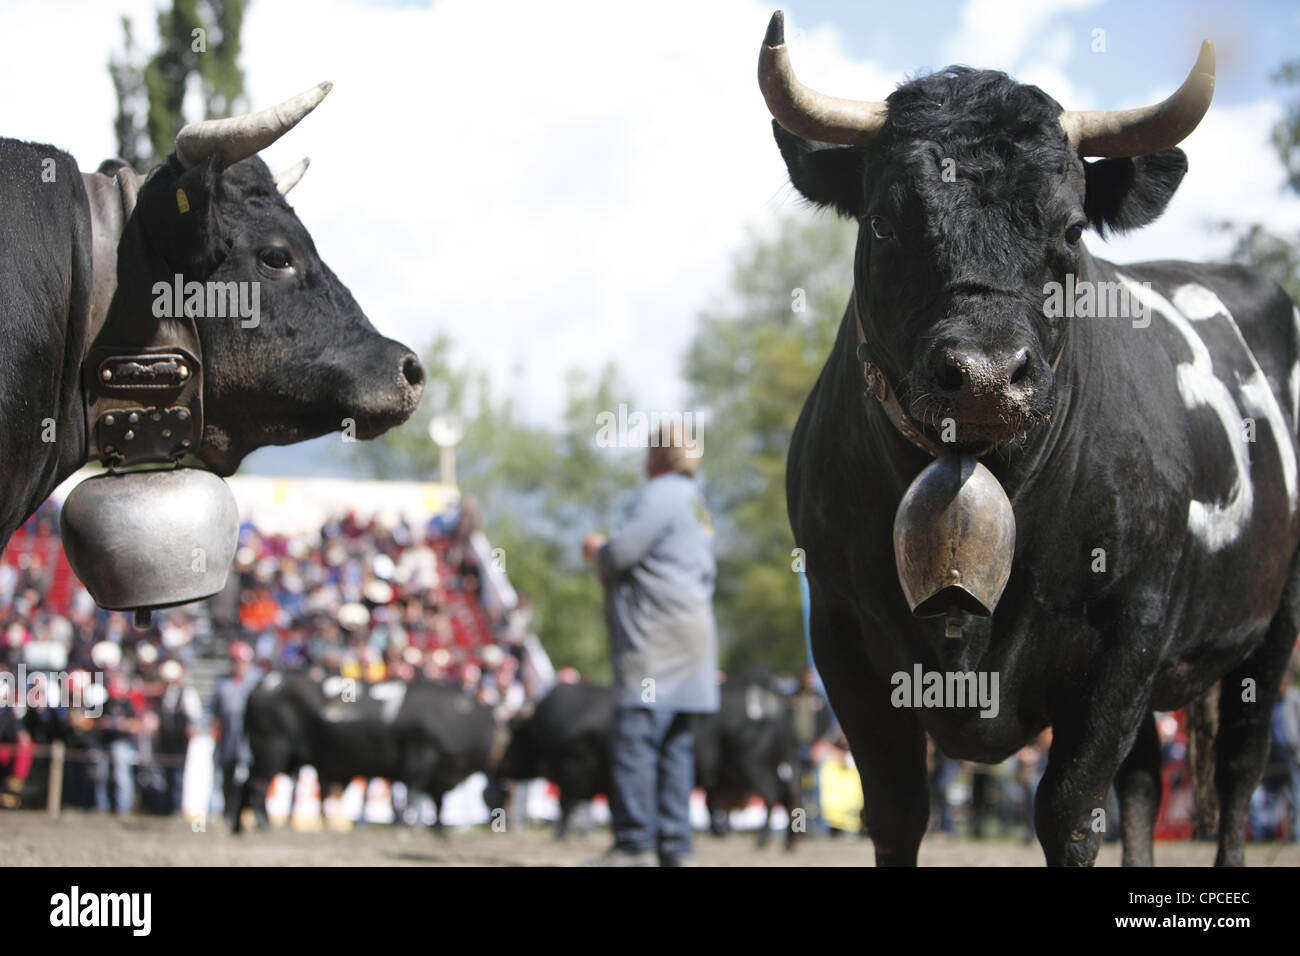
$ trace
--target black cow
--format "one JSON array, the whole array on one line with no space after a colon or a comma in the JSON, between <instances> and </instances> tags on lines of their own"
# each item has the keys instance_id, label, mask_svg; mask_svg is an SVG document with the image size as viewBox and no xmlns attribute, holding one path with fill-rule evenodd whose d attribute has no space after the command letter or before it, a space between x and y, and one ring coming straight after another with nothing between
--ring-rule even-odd
<instances>
[{"instance_id":1,"label":"black cow","mask_svg":"<svg viewBox=\"0 0 1300 956\"><path fill-rule=\"evenodd\" d=\"M720 712L695 717L696 785L705 789L714 833L725 833L725 810L742 807L756 794L765 802L769 821L774 803L783 804L792 815L791 838L798 824L793 814L802 802L788 706L781 696L759 683L732 681L720 686ZM508 746L497 768L497 778L485 797L493 808L506 804L505 781L545 778L557 785L561 813L556 825L556 838L565 837L572 811L581 803L610 790L611 734L614 712L610 688L582 683L556 685L529 716L515 721ZM759 846L766 845L771 829L766 826L759 833Z\"/></svg>"},{"instance_id":2,"label":"black cow","mask_svg":"<svg viewBox=\"0 0 1300 956\"><path fill-rule=\"evenodd\" d=\"M786 850L793 849L796 836L804 831L801 771L795 744L789 702L761 681L727 681L720 686L720 708L718 713L696 716L696 785L705 791L712 833L720 836L728 831L728 810L744 808L755 794L763 801L766 813L758 838L760 848L766 846L771 834L771 820L775 805L784 805L790 817L786 832Z\"/></svg>"},{"instance_id":3,"label":"black cow","mask_svg":"<svg viewBox=\"0 0 1300 956\"><path fill-rule=\"evenodd\" d=\"M414 410L423 387L424 370L410 349L377 333L345 287L321 260L306 229L281 195L293 182L274 178L256 154L293 126L323 98L330 85L326 84L261 114L192 124L178 134L175 151L144 180L120 163L106 162L97 173L81 174L73 157L53 147L0 138L0 292L6 341L0 349L0 457L0 546L65 477L86 462L88 433L82 365L94 345L129 346L177 342L182 320L162 315L155 284L203 282L216 290L257 288L258 317L196 319L202 355L204 422L201 445L193 450L209 469L228 476L248 452L265 445L290 443L342 429L368 439L405 420Z\"/></svg>"},{"instance_id":4,"label":"black cow","mask_svg":"<svg viewBox=\"0 0 1300 956\"><path fill-rule=\"evenodd\" d=\"M507 804L507 782L543 778L550 780L557 786L560 812L556 825L556 837L562 839L566 836L571 814L578 805L610 790L611 730L614 716L613 699L610 688L584 683L556 685L537 705L531 714L512 720L510 741L496 769L496 776L485 797L491 810Z\"/></svg>"},{"instance_id":5,"label":"black cow","mask_svg":"<svg viewBox=\"0 0 1300 956\"><path fill-rule=\"evenodd\" d=\"M1264 766L1271 706L1298 629L1296 404L1300 398L1300 314L1278 286L1242 267L1163 262L1118 267L1093 257L1080 238L1084 227L1124 232L1159 217L1188 168L1179 143L1207 110L1213 86L1213 49L1207 44L1183 88L1158 107L1115 113L1067 113L1049 95L997 73L954 67L904 83L882 104L829 99L800 85L790 69L779 13L769 27L758 71L792 183L808 200L860 221L852 297L828 360L799 417L787 463L788 508L797 544L806 551L814 657L860 770L877 863L914 865L929 813L925 733L953 758L1000 762L1050 724L1054 738L1034 809L1037 833L1049 864L1092 864L1097 853L1111 781L1120 795L1125 864L1151 864L1153 824L1161 793L1159 744L1152 711L1179 708L1221 682L1217 783L1222 812L1217 864L1242 864L1248 800ZM990 619L969 616L953 640L941 619L915 619L899 585L891 526L903 493L932 459L920 446L979 455L1010 497L1018 527L1009 582ZM931 707L895 693L917 672L998 676L996 716L971 707ZM1130 298L1130 317L1060 318L1051 300L1061 288L1104 291L1103 281Z\"/></svg>"},{"instance_id":6,"label":"black cow","mask_svg":"<svg viewBox=\"0 0 1300 956\"><path fill-rule=\"evenodd\" d=\"M397 680L371 684L336 677L317 682L303 675L272 673L250 693L243 722L253 756L246 796L261 826L266 824L265 793L274 774L285 773L295 778L303 765L316 769L323 796L333 787L342 787L357 776L404 782L411 796L424 792L433 798L438 815L433 826L440 832L442 796L473 773L490 770L497 729L492 711L455 686L420 680L409 684Z\"/></svg>"}]
</instances>

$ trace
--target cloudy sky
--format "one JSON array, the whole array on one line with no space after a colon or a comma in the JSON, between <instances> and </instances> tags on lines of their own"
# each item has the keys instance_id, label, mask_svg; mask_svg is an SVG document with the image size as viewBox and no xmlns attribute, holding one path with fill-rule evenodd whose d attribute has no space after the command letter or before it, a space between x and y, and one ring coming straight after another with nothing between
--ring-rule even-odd
<instances>
[{"instance_id":1,"label":"cloudy sky","mask_svg":"<svg viewBox=\"0 0 1300 956\"><path fill-rule=\"evenodd\" d=\"M314 164L292 199L323 255L382 331L420 349L440 330L541 420L559 410L565 368L596 370L613 358L624 373L630 403L645 409L680 408L684 390L675 372L700 310L725 299L729 262L751 228L763 229L799 202L788 186L754 76L757 52L775 0L661 0L643 4L602 0L438 0L432 3L254 0L244 30L243 62L254 107L268 105L328 78L336 89L315 113L264 156L274 169L310 154ZM909 74L958 62L1007 71L1074 108L1119 108L1160 100L1182 82L1203 36L1215 40L1220 58L1215 106L1185 145L1192 168L1166 217L1140 234L1107 245L1090 238L1093 251L1121 262L1154 257L1217 258L1230 244L1205 224L1231 217L1293 231L1300 218L1300 200L1281 193L1282 171L1266 143L1283 105L1269 76L1285 58L1300 56L1300 10L1289 2L1152 2L1137 11L1119 0L950 0L889 5L848 0L791 0L785 4L791 55L803 81L835 95L880 99ZM0 133L64 147L88 170L115 152L111 125L116 105L105 62L120 42L119 16L130 16L146 48L154 46L154 0L7 0L0 16ZM286 459L271 452L262 468L282 469Z\"/></svg>"}]
</instances>

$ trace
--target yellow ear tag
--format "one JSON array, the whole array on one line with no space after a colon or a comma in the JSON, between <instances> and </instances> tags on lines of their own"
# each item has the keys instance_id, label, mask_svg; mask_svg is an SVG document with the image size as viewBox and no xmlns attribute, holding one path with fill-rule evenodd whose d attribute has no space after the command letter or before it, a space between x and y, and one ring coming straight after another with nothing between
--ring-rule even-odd
<instances>
[{"instance_id":1,"label":"yellow ear tag","mask_svg":"<svg viewBox=\"0 0 1300 956\"><path fill-rule=\"evenodd\" d=\"M187 195L183 189L178 188L176 192L176 199L178 212L182 214L187 213L190 209Z\"/></svg>"}]
</instances>

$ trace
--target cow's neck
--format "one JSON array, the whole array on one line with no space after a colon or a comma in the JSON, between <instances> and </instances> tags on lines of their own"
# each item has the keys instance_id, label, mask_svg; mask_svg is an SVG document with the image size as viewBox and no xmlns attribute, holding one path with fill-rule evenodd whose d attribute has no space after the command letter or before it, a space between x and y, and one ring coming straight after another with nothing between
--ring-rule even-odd
<instances>
[{"instance_id":1,"label":"cow's neck","mask_svg":"<svg viewBox=\"0 0 1300 956\"><path fill-rule=\"evenodd\" d=\"M87 348L97 339L106 321L110 304L117 287L117 269L118 247L126 224L134 208L138 190L144 178L126 166L113 177L100 173L82 174L90 208L92 229L93 275L87 342Z\"/></svg>"}]
</instances>

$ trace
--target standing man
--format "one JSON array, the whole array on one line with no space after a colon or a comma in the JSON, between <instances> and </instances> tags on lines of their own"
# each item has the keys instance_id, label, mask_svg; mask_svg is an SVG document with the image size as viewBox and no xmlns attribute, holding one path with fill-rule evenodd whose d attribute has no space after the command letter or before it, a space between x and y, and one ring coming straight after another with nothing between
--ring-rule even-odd
<instances>
[{"instance_id":1,"label":"standing man","mask_svg":"<svg viewBox=\"0 0 1300 956\"><path fill-rule=\"evenodd\" d=\"M584 553L604 583L611 644L615 714L612 741L612 814L614 846L596 862L602 865L689 865L693 859L689 803L694 774L693 714L718 711L716 632L711 603L716 575L710 518L693 480L698 462L698 446L687 447L680 426L662 428L647 454L645 483L631 504L623 526L611 540L593 533L584 540Z\"/></svg>"},{"instance_id":2,"label":"standing man","mask_svg":"<svg viewBox=\"0 0 1300 956\"><path fill-rule=\"evenodd\" d=\"M220 766L223 790L223 809L232 830L237 833L241 831L240 810L246 801L252 757L250 748L244 732L244 714L247 698L262 675L252 665L254 655L251 646L243 641L233 641L228 648L233 671L218 683L211 709L212 713L216 761Z\"/></svg>"},{"instance_id":3,"label":"standing man","mask_svg":"<svg viewBox=\"0 0 1300 956\"><path fill-rule=\"evenodd\" d=\"M164 689L158 704L159 729L157 750L166 760L163 769L166 785L168 812L175 813L181 809L185 763L190 741L202 717L202 703L196 690L186 682L183 665L178 660L166 660L159 668L159 675L164 683Z\"/></svg>"}]
</instances>

